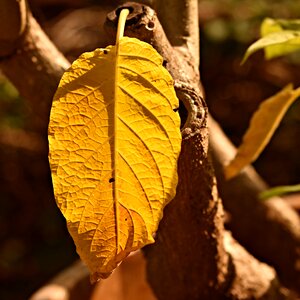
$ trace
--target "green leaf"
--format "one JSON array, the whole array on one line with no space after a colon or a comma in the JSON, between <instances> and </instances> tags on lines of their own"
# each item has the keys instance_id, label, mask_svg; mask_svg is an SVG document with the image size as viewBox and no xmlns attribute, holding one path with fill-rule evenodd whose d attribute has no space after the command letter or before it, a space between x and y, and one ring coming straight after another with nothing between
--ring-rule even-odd
<instances>
[{"instance_id":1,"label":"green leaf","mask_svg":"<svg viewBox=\"0 0 300 300\"><path fill-rule=\"evenodd\" d=\"M276 20L268 18L263 21L261 28L261 36L262 38L252 44L247 50L242 61L242 64L254 53L259 50L264 49L266 59L270 59L291 53L300 50L300 20L281 20L283 19Z\"/></svg>"},{"instance_id":2,"label":"green leaf","mask_svg":"<svg viewBox=\"0 0 300 300\"><path fill-rule=\"evenodd\" d=\"M300 19L277 19L267 18L262 22L261 29L261 36L264 36L271 33L280 31L285 30L300 31Z\"/></svg>"},{"instance_id":3,"label":"green leaf","mask_svg":"<svg viewBox=\"0 0 300 300\"><path fill-rule=\"evenodd\" d=\"M265 54L267 59L269 59L287 54L295 51L300 49L300 32L296 31L284 31L272 33L260 39L251 45L247 50L242 61L242 65L249 57L249 56L261 49L268 49Z\"/></svg>"},{"instance_id":4,"label":"green leaf","mask_svg":"<svg viewBox=\"0 0 300 300\"><path fill-rule=\"evenodd\" d=\"M284 20L280 19L276 20L268 18L263 21L261 28L261 37L265 37L275 33L280 33L284 35L289 32L295 32L300 33L300 20ZM269 46L264 49L266 59L270 59L276 57L288 54L296 51L300 49L300 44L298 36L295 40L293 38L285 43L276 45Z\"/></svg>"},{"instance_id":5,"label":"green leaf","mask_svg":"<svg viewBox=\"0 0 300 300\"><path fill-rule=\"evenodd\" d=\"M296 185L283 186L279 186L272 188L271 188L261 193L260 192L259 198L263 200L276 196L285 195L283 194L291 193L300 192L300 184L298 184Z\"/></svg>"}]
</instances>

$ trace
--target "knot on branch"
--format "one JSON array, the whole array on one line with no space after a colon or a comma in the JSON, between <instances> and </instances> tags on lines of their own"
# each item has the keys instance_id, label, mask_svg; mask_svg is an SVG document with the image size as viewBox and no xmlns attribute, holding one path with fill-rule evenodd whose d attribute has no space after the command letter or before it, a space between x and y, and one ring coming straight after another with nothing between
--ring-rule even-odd
<instances>
[{"instance_id":1,"label":"knot on branch","mask_svg":"<svg viewBox=\"0 0 300 300\"><path fill-rule=\"evenodd\" d=\"M153 9L145 5L133 2L128 2L121 5L107 15L107 18L104 26L110 36L114 36L116 31L119 15L121 10L127 8L130 12L126 20L125 35L132 37L137 37L142 40L149 42L153 39L153 32L156 28L156 23L155 19L157 19L156 14Z\"/></svg>"}]
</instances>

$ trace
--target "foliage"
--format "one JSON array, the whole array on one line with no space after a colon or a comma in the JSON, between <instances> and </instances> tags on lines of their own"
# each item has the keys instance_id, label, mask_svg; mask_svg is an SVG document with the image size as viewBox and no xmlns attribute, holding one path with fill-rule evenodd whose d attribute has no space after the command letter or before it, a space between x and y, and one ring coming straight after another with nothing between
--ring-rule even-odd
<instances>
[{"instance_id":1,"label":"foliage","mask_svg":"<svg viewBox=\"0 0 300 300\"><path fill-rule=\"evenodd\" d=\"M266 18L263 22L261 26L261 34L262 38L257 41L250 46L247 50L243 59L242 63L246 61L250 55L259 50L264 48L266 59L269 59L284 55L300 50L300 20L286 20L280 19L276 20L268 18Z\"/></svg>"},{"instance_id":2,"label":"foliage","mask_svg":"<svg viewBox=\"0 0 300 300\"><path fill-rule=\"evenodd\" d=\"M136 39L123 37L117 45L83 54L63 76L53 102L49 127L50 162L56 200L67 221L69 231L75 242L79 254L91 270L93 280L108 276L118 264L122 260L132 251L136 250L147 244L155 242L153 236L157 229L164 207L175 195L177 180L176 166L181 144L179 113L172 111L178 107L178 103L173 86L173 80L162 64L162 58L150 45Z\"/></svg>"},{"instance_id":3,"label":"foliage","mask_svg":"<svg viewBox=\"0 0 300 300\"><path fill-rule=\"evenodd\" d=\"M248 129L243 138L243 142L239 147L235 157L226 168L225 171L226 177L229 179L235 176L247 165L256 160L270 140L275 131L287 110L300 95L300 88L293 90L292 85L289 85L275 95L264 101L253 115Z\"/></svg>"},{"instance_id":4,"label":"foliage","mask_svg":"<svg viewBox=\"0 0 300 300\"><path fill-rule=\"evenodd\" d=\"M225 169L225 176L229 179L236 175L247 165L255 160L260 154L268 143L290 105L300 96L299 89L293 91L290 85L277 94L264 102L252 117L250 125L246 133L243 138L243 142L238 149L236 156ZM248 59L250 55L259 50L264 49L266 59L271 59L280 56L286 55L294 52L300 50L300 19L295 19L291 20L266 18L261 25L261 34L262 38L250 45L245 54L242 63ZM282 186L273 188L262 193L260 197L264 199L277 195L281 195L286 193L299 191L299 184L292 186Z\"/></svg>"}]
</instances>

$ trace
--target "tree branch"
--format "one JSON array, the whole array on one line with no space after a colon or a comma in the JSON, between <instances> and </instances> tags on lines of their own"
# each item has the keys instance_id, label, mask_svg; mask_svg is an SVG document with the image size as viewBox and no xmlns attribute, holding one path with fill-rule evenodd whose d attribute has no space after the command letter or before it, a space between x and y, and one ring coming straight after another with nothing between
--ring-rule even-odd
<instances>
[{"instance_id":1,"label":"tree branch","mask_svg":"<svg viewBox=\"0 0 300 300\"><path fill-rule=\"evenodd\" d=\"M154 0L154 7L158 15L158 17L162 25L170 43L174 48L174 49L182 51L182 48L186 48L188 55L192 58L194 66L198 69L199 65L199 40L198 7L198 0Z\"/></svg>"},{"instance_id":2,"label":"tree branch","mask_svg":"<svg viewBox=\"0 0 300 300\"><path fill-rule=\"evenodd\" d=\"M19 40L23 34L26 28L27 21L26 8L26 4L25 0L18 1L16 0L2 0L0 7L0 56L5 56L9 55L14 51Z\"/></svg>"},{"instance_id":3,"label":"tree branch","mask_svg":"<svg viewBox=\"0 0 300 300\"><path fill-rule=\"evenodd\" d=\"M234 157L236 150L217 123L210 117L210 144L213 156L218 183L219 191L226 209L231 214L230 228L236 237L252 254L275 267L281 280L285 285L300 292L300 270L299 266L300 258L300 219L296 212L282 199L277 197L264 201L258 199L257 195L261 192L266 189L266 185L252 167L248 167L236 177L229 181L225 180L223 173L224 166Z\"/></svg>"},{"instance_id":4,"label":"tree branch","mask_svg":"<svg viewBox=\"0 0 300 300\"><path fill-rule=\"evenodd\" d=\"M28 122L27 127L33 131L41 133L46 137L50 109L53 95L57 87L59 81L65 69L69 67L69 63L64 57L56 48L42 30L26 7L24 0L16 1L7 0L0 3L0 10L4 15L9 9L9 18L0 18L0 28L13 28L13 32L18 33L12 35L7 45L5 53L0 53L0 67L4 74L15 86L23 97L30 103L31 111L31 115ZM0 36L0 41L6 41L6 35ZM18 29L15 28L19 23ZM24 23L26 19L26 26Z\"/></svg>"}]
</instances>

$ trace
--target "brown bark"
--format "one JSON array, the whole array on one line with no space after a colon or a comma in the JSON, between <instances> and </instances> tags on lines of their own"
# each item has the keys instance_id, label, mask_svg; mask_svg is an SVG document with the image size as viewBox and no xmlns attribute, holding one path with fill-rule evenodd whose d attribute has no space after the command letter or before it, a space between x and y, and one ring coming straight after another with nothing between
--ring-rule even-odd
<instances>
[{"instance_id":1,"label":"brown bark","mask_svg":"<svg viewBox=\"0 0 300 300\"><path fill-rule=\"evenodd\" d=\"M199 65L199 41L198 8L198 0L154 0L154 8L158 15L158 17L168 37L170 44L176 49L181 49L185 47L190 56L190 59L193 60L194 64L198 69Z\"/></svg>"},{"instance_id":2,"label":"brown bark","mask_svg":"<svg viewBox=\"0 0 300 300\"><path fill-rule=\"evenodd\" d=\"M145 248L148 265L149 279L152 286L159 299L196 299L200 297L204 299L214 299L220 294L225 282L227 271L228 257L224 250L222 239L223 239L222 208L218 198L211 166L207 158L208 134L206 123L207 111L205 104L200 96L199 78L190 74L196 75L191 67L187 65L185 60L179 60L166 38L153 10L149 8L134 5L137 13L129 15L128 25L125 32L126 35L137 37L151 43L167 60L166 65L175 81L175 85L178 95L185 103L187 109L192 117L186 123L182 132L183 141L178 166L179 179L176 197L166 208L157 235L155 245ZM117 24L117 14L111 13L108 24ZM134 17L134 23L130 23Z\"/></svg>"},{"instance_id":3,"label":"brown bark","mask_svg":"<svg viewBox=\"0 0 300 300\"><path fill-rule=\"evenodd\" d=\"M2 0L0 8L0 18L1 22L0 31L0 56L4 56L9 55L14 51L19 40L24 32L26 28L27 21L26 8L26 4L25 0L20 1L14 0Z\"/></svg>"},{"instance_id":4,"label":"brown bark","mask_svg":"<svg viewBox=\"0 0 300 300\"><path fill-rule=\"evenodd\" d=\"M9 3L13 1L8 0L0 4L1 11L9 11L9 18L0 19L0 28L5 28L14 27L14 19L21 19L20 24L26 20L25 30L21 31L20 36L11 36L11 40L7 42L10 46L10 52L6 51L5 55L0 55L0 67L3 72L11 81L19 91L24 98L27 99L31 109L31 115L28 121L27 127L33 131L45 134L47 129L52 98L61 77L64 71L69 65L69 63L48 38L32 16L22 0L23 5L11 7Z\"/></svg>"}]
</instances>

